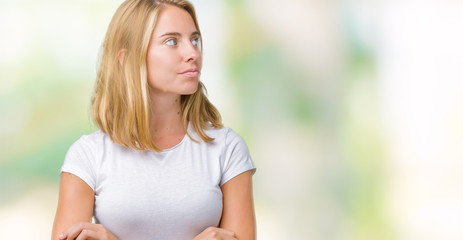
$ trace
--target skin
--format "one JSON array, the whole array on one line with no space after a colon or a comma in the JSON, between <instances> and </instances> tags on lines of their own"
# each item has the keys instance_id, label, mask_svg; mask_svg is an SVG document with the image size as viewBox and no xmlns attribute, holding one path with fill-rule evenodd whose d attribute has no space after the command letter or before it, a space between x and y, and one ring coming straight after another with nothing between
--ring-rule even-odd
<instances>
[{"instance_id":1,"label":"skin","mask_svg":"<svg viewBox=\"0 0 463 240\"><path fill-rule=\"evenodd\" d=\"M199 35L197 31L192 18L186 11L177 7L167 5L166 7L161 10L158 20L153 32L147 55L148 79L152 108L150 125L154 143L162 149L170 148L174 146L183 139L185 132L183 128L180 101L181 95L193 94L197 89L202 63L202 57L199 48ZM196 70L196 72L185 72L189 70Z\"/></svg>"},{"instance_id":2,"label":"skin","mask_svg":"<svg viewBox=\"0 0 463 240\"><path fill-rule=\"evenodd\" d=\"M185 135L182 124L180 110L180 95L189 94L196 92L202 62L200 50L197 46L198 35L192 18L185 10L172 6L166 6L161 12L157 23L153 32L147 55L148 75L152 105L152 122L151 122L153 141L162 149L170 148L178 144ZM58 206L52 233L52 239L75 239L79 240L86 239L94 240L101 239L113 240L118 238L101 225L91 223L94 205L95 193L84 181L72 174L64 172L61 177ZM222 186L223 198L223 210L221 222L219 227L209 227L196 236L193 240L255 240L255 221L252 191L252 173L248 171L233 178ZM125 50L120 50L119 61L122 62ZM197 72L184 72L190 69L197 70Z\"/></svg>"}]
</instances>

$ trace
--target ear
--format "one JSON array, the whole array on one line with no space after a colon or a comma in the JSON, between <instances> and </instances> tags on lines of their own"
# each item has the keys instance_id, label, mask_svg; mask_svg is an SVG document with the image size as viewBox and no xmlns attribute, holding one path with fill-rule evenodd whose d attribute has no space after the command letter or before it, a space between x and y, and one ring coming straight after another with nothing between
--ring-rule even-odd
<instances>
[{"instance_id":1,"label":"ear","mask_svg":"<svg viewBox=\"0 0 463 240\"><path fill-rule=\"evenodd\" d=\"M123 65L125 58L126 52L127 54L127 49L121 49L120 51L119 49L118 55L118 59L121 66Z\"/></svg>"}]
</instances>

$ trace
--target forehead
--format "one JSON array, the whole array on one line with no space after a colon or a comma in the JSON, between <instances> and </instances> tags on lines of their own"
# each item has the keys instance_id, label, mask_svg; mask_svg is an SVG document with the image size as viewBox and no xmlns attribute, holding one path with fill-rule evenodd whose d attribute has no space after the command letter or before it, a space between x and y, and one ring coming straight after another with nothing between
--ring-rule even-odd
<instances>
[{"instance_id":1,"label":"forehead","mask_svg":"<svg viewBox=\"0 0 463 240\"><path fill-rule=\"evenodd\" d=\"M166 5L161 8L159 13L153 34L157 36L161 35L167 32L176 32L184 34L190 34L196 30L196 28L193 19L187 11L181 8L174 6L170 5Z\"/></svg>"}]
</instances>

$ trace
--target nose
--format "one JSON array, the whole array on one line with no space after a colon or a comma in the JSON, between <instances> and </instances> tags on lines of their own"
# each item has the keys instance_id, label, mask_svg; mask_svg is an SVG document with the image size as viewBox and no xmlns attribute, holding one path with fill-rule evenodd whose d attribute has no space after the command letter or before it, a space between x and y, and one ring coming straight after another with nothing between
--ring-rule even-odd
<instances>
[{"instance_id":1,"label":"nose","mask_svg":"<svg viewBox=\"0 0 463 240\"><path fill-rule=\"evenodd\" d=\"M192 44L194 43L188 42L190 43L186 45L185 53L184 54L186 62L195 61L197 61L200 57L201 56L200 49L196 46Z\"/></svg>"}]
</instances>

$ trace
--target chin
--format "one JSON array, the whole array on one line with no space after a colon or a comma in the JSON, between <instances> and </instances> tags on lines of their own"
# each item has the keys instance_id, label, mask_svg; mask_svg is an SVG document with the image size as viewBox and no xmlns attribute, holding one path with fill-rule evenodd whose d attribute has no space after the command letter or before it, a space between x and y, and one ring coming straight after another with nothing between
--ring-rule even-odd
<instances>
[{"instance_id":1,"label":"chin","mask_svg":"<svg viewBox=\"0 0 463 240\"><path fill-rule=\"evenodd\" d=\"M183 95L189 95L194 94L197 90L199 88L195 87L197 88L191 89L184 91Z\"/></svg>"},{"instance_id":2,"label":"chin","mask_svg":"<svg viewBox=\"0 0 463 240\"><path fill-rule=\"evenodd\" d=\"M198 89L198 84L200 83L196 82L195 84L187 84L190 86L186 86L186 88L182 91L183 93L181 94L186 95L190 95L195 93Z\"/></svg>"}]
</instances>

